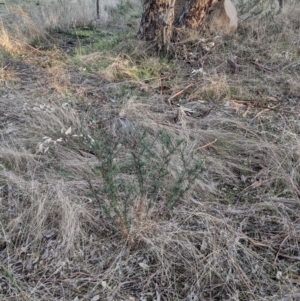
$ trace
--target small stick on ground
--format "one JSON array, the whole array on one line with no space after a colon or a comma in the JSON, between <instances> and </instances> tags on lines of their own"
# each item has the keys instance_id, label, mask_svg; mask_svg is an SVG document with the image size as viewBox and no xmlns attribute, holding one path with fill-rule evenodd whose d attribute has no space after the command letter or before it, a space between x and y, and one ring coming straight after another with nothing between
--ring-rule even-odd
<instances>
[{"instance_id":1,"label":"small stick on ground","mask_svg":"<svg viewBox=\"0 0 300 301\"><path fill-rule=\"evenodd\" d=\"M281 249L284 244L285 243L288 238L289 240L290 235L288 234L281 243L276 254L275 258L273 262L273 265L275 265L277 261L278 257L280 254Z\"/></svg>"},{"instance_id":2,"label":"small stick on ground","mask_svg":"<svg viewBox=\"0 0 300 301\"><path fill-rule=\"evenodd\" d=\"M195 83L192 83L190 84L183 89L179 91L173 95L168 99L168 103L171 107L171 100L180 95L189 88L195 85L193 84Z\"/></svg>"},{"instance_id":3,"label":"small stick on ground","mask_svg":"<svg viewBox=\"0 0 300 301\"><path fill-rule=\"evenodd\" d=\"M280 70L282 71L286 70L284 69L294 68L300 65L300 61L296 61L298 62L294 62L292 63L287 65Z\"/></svg>"},{"instance_id":4,"label":"small stick on ground","mask_svg":"<svg viewBox=\"0 0 300 301\"><path fill-rule=\"evenodd\" d=\"M257 63L253 61L250 62L257 68L255 69L262 70L268 72L274 72L279 70L275 68L271 68L267 66L265 66L261 64Z\"/></svg>"},{"instance_id":5,"label":"small stick on ground","mask_svg":"<svg viewBox=\"0 0 300 301\"><path fill-rule=\"evenodd\" d=\"M215 141L216 143L218 139L215 139L215 140L202 146L198 147L192 151L196 151L207 147L215 143Z\"/></svg>"}]
</instances>

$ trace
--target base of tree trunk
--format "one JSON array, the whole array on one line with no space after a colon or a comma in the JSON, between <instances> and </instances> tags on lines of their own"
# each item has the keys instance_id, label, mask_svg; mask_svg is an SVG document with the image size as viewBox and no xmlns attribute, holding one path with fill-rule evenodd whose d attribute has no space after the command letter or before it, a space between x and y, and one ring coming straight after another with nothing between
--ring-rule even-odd
<instances>
[{"instance_id":1,"label":"base of tree trunk","mask_svg":"<svg viewBox=\"0 0 300 301\"><path fill-rule=\"evenodd\" d=\"M153 42L152 44L161 49L165 46L168 50L171 42L180 42L184 37L184 31L193 32L199 35L203 27L204 22L206 18L216 5L222 6L225 0L143 0L143 13L138 34L139 39Z\"/></svg>"},{"instance_id":2,"label":"base of tree trunk","mask_svg":"<svg viewBox=\"0 0 300 301\"><path fill-rule=\"evenodd\" d=\"M148 41L154 41L156 45L160 48L164 46L168 46L170 42L172 34L172 29L174 18L174 10L175 0L144 0L143 9L143 13L138 34L138 38Z\"/></svg>"}]
</instances>

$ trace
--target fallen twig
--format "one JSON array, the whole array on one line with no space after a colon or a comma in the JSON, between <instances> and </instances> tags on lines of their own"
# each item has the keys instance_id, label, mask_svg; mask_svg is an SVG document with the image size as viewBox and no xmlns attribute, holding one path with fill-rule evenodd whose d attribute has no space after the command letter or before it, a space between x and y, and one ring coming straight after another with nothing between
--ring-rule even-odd
<instances>
[{"instance_id":1,"label":"fallen twig","mask_svg":"<svg viewBox=\"0 0 300 301\"><path fill-rule=\"evenodd\" d=\"M247 236L243 237L248 240L253 246L258 247L264 247L269 249L274 253L275 253L276 258L275 256L274 265L276 262L276 260L278 257L279 256L289 259L299 261L300 259L300 257L296 256L291 256L281 253L280 252L280 247L278 251L274 249L271 245L262 243L255 240Z\"/></svg>"},{"instance_id":2,"label":"fallen twig","mask_svg":"<svg viewBox=\"0 0 300 301\"><path fill-rule=\"evenodd\" d=\"M283 240L280 245L276 254L275 258L273 262L273 265L275 265L279 255L282 247L286 241L290 236L288 234Z\"/></svg>"},{"instance_id":3,"label":"fallen twig","mask_svg":"<svg viewBox=\"0 0 300 301\"><path fill-rule=\"evenodd\" d=\"M270 108L266 108L264 109L255 115L254 118L255 119L259 117L264 113L270 111Z\"/></svg>"},{"instance_id":4,"label":"fallen twig","mask_svg":"<svg viewBox=\"0 0 300 301\"><path fill-rule=\"evenodd\" d=\"M202 146L198 147L192 151L196 151L207 147L215 143L215 141L216 143L218 139L215 139L215 140Z\"/></svg>"},{"instance_id":5,"label":"fallen twig","mask_svg":"<svg viewBox=\"0 0 300 301\"><path fill-rule=\"evenodd\" d=\"M281 69L281 71L285 71L284 70L292 67L293 68L294 68L300 65L300 61L296 61L298 62L294 62L290 64L289 64Z\"/></svg>"},{"instance_id":6,"label":"fallen twig","mask_svg":"<svg viewBox=\"0 0 300 301\"><path fill-rule=\"evenodd\" d=\"M195 85L193 84L195 83L192 83L190 84L183 89L177 92L168 99L168 104L171 105L171 100L180 95L189 88Z\"/></svg>"},{"instance_id":7,"label":"fallen twig","mask_svg":"<svg viewBox=\"0 0 300 301\"><path fill-rule=\"evenodd\" d=\"M230 67L233 69L234 73L238 73L240 69L240 68L245 67L247 67L247 65L242 65L238 64L232 60L231 59L227 59L227 61Z\"/></svg>"},{"instance_id":8,"label":"fallen twig","mask_svg":"<svg viewBox=\"0 0 300 301\"><path fill-rule=\"evenodd\" d=\"M276 68L271 68L267 66L265 66L256 62L252 61L249 62L251 63L259 70L261 70L269 72L274 72L279 70Z\"/></svg>"}]
</instances>

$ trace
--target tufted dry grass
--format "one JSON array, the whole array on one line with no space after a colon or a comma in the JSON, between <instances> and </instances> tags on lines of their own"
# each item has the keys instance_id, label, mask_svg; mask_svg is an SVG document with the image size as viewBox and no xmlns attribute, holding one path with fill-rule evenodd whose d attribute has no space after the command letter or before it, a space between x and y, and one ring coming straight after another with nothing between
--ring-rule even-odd
<instances>
[{"instance_id":1,"label":"tufted dry grass","mask_svg":"<svg viewBox=\"0 0 300 301\"><path fill-rule=\"evenodd\" d=\"M201 45L189 45L186 53L180 48L172 59L148 55L141 44L130 33L108 52L76 44L77 51L67 51L61 45L62 35L51 41L54 45L45 49L23 43L17 52L5 46L5 41L15 39L7 33L1 43L0 92L0 295L3 300L187 300L299 300L300 173L299 104L300 87L299 40L299 9L275 16L275 22L250 20L242 24L234 38L212 38L216 46L208 51ZM99 156L88 147L93 139L102 139L101 132L108 133L107 145L116 140L115 162L124 163L134 150L141 133L147 132L157 159L163 156L163 145L155 137L160 130L166 130L174 140L184 140L184 154L201 160L202 168L195 182L174 207L167 209L164 202L178 172L187 167L181 165L180 152L172 157L164 185L154 206L147 208L149 194L138 194L130 208L130 228L112 211L109 217L101 204L111 204L106 194L97 193L105 183L98 169L105 157ZM128 183L137 181L136 175L121 168L118 177ZM104 29L110 32L110 37L115 34L112 22ZM126 202L121 193L118 202Z\"/></svg>"}]
</instances>

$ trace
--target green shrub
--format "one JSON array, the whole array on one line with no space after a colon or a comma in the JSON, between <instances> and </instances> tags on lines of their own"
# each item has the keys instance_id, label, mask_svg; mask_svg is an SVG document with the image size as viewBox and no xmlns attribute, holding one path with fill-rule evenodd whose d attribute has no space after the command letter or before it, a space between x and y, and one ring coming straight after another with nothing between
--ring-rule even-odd
<instances>
[{"instance_id":1,"label":"green shrub","mask_svg":"<svg viewBox=\"0 0 300 301\"><path fill-rule=\"evenodd\" d=\"M202 161L194 157L192 153L188 151L187 144L184 140L174 140L166 130L159 131L156 135L152 136L145 130L142 134L136 133L129 133L120 138L112 137L111 133L107 130L100 131L95 131L90 135L86 136L86 141L91 152L95 155L98 160L98 164L94 169L95 174L101 179L99 187L97 190L89 180L90 188L94 196L97 200L102 210L109 218L113 219L117 216L119 221L129 230L136 213L135 208L140 207L143 201L143 210L147 215L151 208L163 208L164 214L169 215L172 209L182 198L186 192L190 189L202 170Z\"/></svg>"}]
</instances>

